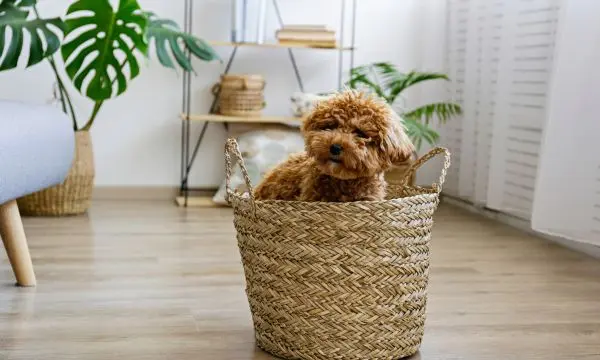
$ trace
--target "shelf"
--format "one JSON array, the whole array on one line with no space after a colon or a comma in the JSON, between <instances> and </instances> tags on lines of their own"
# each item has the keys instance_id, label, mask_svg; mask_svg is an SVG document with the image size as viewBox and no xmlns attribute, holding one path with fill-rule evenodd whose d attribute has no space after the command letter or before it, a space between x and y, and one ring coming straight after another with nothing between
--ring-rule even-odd
<instances>
[{"instance_id":1,"label":"shelf","mask_svg":"<svg viewBox=\"0 0 600 360\"><path fill-rule=\"evenodd\" d=\"M295 117L275 116L231 116L216 114L209 114L195 115L191 114L189 117L185 114L181 114L180 116L182 120L197 121L220 122L254 123L277 123L296 122L300 123L302 120L302 118Z\"/></svg>"},{"instance_id":2,"label":"shelf","mask_svg":"<svg viewBox=\"0 0 600 360\"><path fill-rule=\"evenodd\" d=\"M269 43L250 43L252 42L244 43L237 43L222 41L211 41L208 43L212 46L243 46L252 47L275 48L295 48L333 50L338 50L349 51L355 49L352 47L342 47L338 46L334 47L326 47L314 45L306 44L291 44Z\"/></svg>"}]
</instances>

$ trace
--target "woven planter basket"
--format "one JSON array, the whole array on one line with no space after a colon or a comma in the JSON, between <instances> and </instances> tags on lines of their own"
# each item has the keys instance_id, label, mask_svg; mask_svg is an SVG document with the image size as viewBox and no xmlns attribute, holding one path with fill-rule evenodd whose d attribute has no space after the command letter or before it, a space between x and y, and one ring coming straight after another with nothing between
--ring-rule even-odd
<instances>
[{"instance_id":1,"label":"woven planter basket","mask_svg":"<svg viewBox=\"0 0 600 360\"><path fill-rule=\"evenodd\" d=\"M65 180L62 184L28 195L17 200L20 211L24 216L56 216L75 215L84 213L88 210L91 200L93 188L95 172L92 144L89 131L77 131L75 134L76 148L75 158L72 166Z\"/></svg>"},{"instance_id":2,"label":"woven planter basket","mask_svg":"<svg viewBox=\"0 0 600 360\"><path fill-rule=\"evenodd\" d=\"M442 148L436 148L412 164L407 179L426 161L438 154L445 154L444 167L438 183L428 187L404 185L391 186L389 199L385 201L334 203L287 201L257 201L253 199L250 182L235 140L231 139L226 144L226 178L228 184L232 169L232 155L240 166L250 192L240 195L227 187L227 196L234 209L234 223L246 281L246 292L253 320L257 345L268 352L286 359L349 359L390 360L410 356L418 351L424 333L429 267L429 244L434 213L438 205L441 188L450 163L449 152Z\"/></svg>"},{"instance_id":3,"label":"woven planter basket","mask_svg":"<svg viewBox=\"0 0 600 360\"><path fill-rule=\"evenodd\" d=\"M263 77L259 75L223 75L220 83L213 88L213 93L218 96L218 102L219 112L224 115L235 116L260 116L264 107L264 91L265 83Z\"/></svg>"}]
</instances>

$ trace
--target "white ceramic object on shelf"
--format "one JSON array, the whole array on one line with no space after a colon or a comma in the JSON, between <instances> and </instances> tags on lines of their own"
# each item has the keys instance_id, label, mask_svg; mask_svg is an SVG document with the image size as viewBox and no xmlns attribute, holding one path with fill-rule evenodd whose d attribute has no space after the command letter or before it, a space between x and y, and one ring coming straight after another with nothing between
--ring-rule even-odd
<instances>
[{"instance_id":1,"label":"white ceramic object on shelf","mask_svg":"<svg viewBox=\"0 0 600 360\"><path fill-rule=\"evenodd\" d=\"M315 104L319 101L327 98L328 96L309 93L296 92L292 94L291 99L291 109L294 116L299 117L303 117L309 113L314 108Z\"/></svg>"}]
</instances>

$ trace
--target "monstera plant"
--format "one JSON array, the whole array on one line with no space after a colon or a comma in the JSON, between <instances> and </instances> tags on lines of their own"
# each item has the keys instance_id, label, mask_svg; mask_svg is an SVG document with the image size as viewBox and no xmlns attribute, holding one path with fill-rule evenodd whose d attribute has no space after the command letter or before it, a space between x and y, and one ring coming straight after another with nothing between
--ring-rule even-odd
<instances>
[{"instance_id":1,"label":"monstera plant","mask_svg":"<svg viewBox=\"0 0 600 360\"><path fill-rule=\"evenodd\" d=\"M30 38L29 49L26 50L28 54L27 65L29 67L39 63L49 56L55 53L60 48L61 42L60 37L56 34L64 31L64 24L60 18L37 19L29 19L30 11L31 6L35 5L35 1L29 0L14 1L4 0L0 0L0 58L4 60L0 64L0 71L12 69L16 68L21 54L24 50L24 39L26 33ZM8 29L10 29L10 36L8 40L8 46L6 46L6 38L9 34ZM57 32L53 31L54 28Z\"/></svg>"},{"instance_id":2,"label":"monstera plant","mask_svg":"<svg viewBox=\"0 0 600 360\"><path fill-rule=\"evenodd\" d=\"M416 108L407 109L401 101L402 94L411 87L424 82L435 80L449 81L448 75L440 73L411 71L407 73L400 72L393 64L386 62L379 62L356 67L351 69L350 78L348 82L348 87L369 91L384 99L403 119L409 136L418 151L422 146L424 141L431 145L436 144L440 136L431 125L437 119L438 125L443 125L451 118L460 114L462 110L459 104L451 102L443 102L427 104ZM388 182L400 184L403 180L410 161L402 164L396 164L386 175ZM414 176L411 181L415 181Z\"/></svg>"},{"instance_id":3,"label":"monstera plant","mask_svg":"<svg viewBox=\"0 0 600 360\"><path fill-rule=\"evenodd\" d=\"M22 212L32 214L55 214L59 215L85 212L89 206L94 176L93 156L89 131L106 101L121 96L140 73L142 59L150 57L151 44L159 62L165 67L193 72L191 56L207 62L218 59L217 54L205 41L182 31L175 21L161 18L151 12L143 10L136 0L81 0L73 1L63 17L43 18L37 10L37 0L0 0L0 71L13 69L18 66L20 59L27 59L26 68L47 60L56 78L57 94L63 109L71 118L76 140L76 158L64 184L28 196L19 200ZM82 116L75 111L63 74L80 94L93 102L93 107L89 115ZM27 47L23 42L26 32L30 40ZM51 204L46 208L41 208L40 203ZM55 58L59 51L61 56L60 61ZM60 64L64 64L64 71L59 70Z\"/></svg>"}]
</instances>

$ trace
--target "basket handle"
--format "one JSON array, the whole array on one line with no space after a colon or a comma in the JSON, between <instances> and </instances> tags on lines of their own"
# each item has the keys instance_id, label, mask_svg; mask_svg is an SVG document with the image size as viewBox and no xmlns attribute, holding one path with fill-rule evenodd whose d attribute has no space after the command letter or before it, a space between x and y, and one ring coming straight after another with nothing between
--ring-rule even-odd
<instances>
[{"instance_id":1,"label":"basket handle","mask_svg":"<svg viewBox=\"0 0 600 360\"><path fill-rule=\"evenodd\" d=\"M410 179L415 174L416 170L429 160L440 154L444 154L444 162L443 166L438 182L433 184L432 186L438 193L441 193L443 184L444 184L447 173L451 163L451 156L449 150L445 148L441 147L435 147L411 164L403 179L401 183L402 185L406 185Z\"/></svg>"},{"instance_id":2,"label":"basket handle","mask_svg":"<svg viewBox=\"0 0 600 360\"><path fill-rule=\"evenodd\" d=\"M249 177L247 171L243 158L240 152L239 147L235 139L229 138L226 143L225 147L226 177L226 191L225 198L229 203L229 195L234 192L231 188L230 183L233 170L233 166L231 157L233 156L240 166L243 177L248 190L251 202L254 207L255 202L254 195L254 191Z\"/></svg>"}]
</instances>

